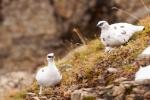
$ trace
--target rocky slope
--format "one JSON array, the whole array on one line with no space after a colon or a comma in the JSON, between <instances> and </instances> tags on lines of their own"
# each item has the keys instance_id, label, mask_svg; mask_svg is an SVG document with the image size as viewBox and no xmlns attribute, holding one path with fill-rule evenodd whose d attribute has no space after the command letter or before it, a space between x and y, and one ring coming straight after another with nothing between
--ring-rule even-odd
<instances>
[{"instance_id":1,"label":"rocky slope","mask_svg":"<svg viewBox=\"0 0 150 100\"><path fill-rule=\"evenodd\" d=\"M4 75L0 77L0 96L1 100L4 100L5 96L10 92L8 91L16 91L25 87L33 83L34 76L30 73L23 71L18 71L16 72L11 72L3 74Z\"/></svg>"},{"instance_id":2,"label":"rocky slope","mask_svg":"<svg viewBox=\"0 0 150 100\"><path fill-rule=\"evenodd\" d=\"M134 15L138 17L143 17L145 14L145 9L140 10L144 6L137 0L131 0L132 3L128 4L127 0L104 0L106 1L100 0L86 0L88 1L79 0L76 3L76 0L61 0L61 2L58 0L32 0L28 1L24 0L0 0L0 35L1 33L0 40L0 68L4 68L8 70L31 70L31 68L25 66L32 66L32 70L36 69L36 67L44 63L43 58L48 52L53 51L60 56L64 54L64 51L67 51L66 44L65 40L74 40L79 43L78 37L72 33L72 28L79 27L86 37L93 37L97 30L95 26L98 20L108 20L109 22L118 21L124 21L128 19L134 20L131 17L120 11L116 11L111 8L117 6L124 9L129 12L139 13ZM146 2L147 6L149 3L147 0ZM37 62L37 58L39 58Z\"/></svg>"},{"instance_id":3,"label":"rocky slope","mask_svg":"<svg viewBox=\"0 0 150 100\"><path fill-rule=\"evenodd\" d=\"M126 20L130 22L135 22L135 20L121 11L116 12L115 10L111 10L113 6L118 6L132 13L137 17L141 18L147 14L142 4L137 0L131 0L132 3L128 4L129 3L125 0L107 0L86 0L88 1L78 0L78 3L74 0L57 0L4 0L0 0L0 56L0 88L0 92L1 96L7 90L16 89L20 89L24 83L28 75L33 79L29 72L35 73L36 68L44 64L44 58L47 53L54 51L56 55L60 57L66 53L64 52L68 52L68 46L64 40L69 40L73 39L79 42L78 38L72 33L72 28L79 27L81 31L85 32L84 36L89 37L94 37L93 33L98 33L95 27L98 20L104 19L110 22L117 21L122 21ZM127 62L123 62L121 65L112 63L111 60L115 61L122 58L117 58L116 60L113 60L115 56L123 54L126 58L126 52L130 52L131 55L135 50L129 50L131 45L128 46L128 48L122 49L126 51L119 54L113 54L109 56L105 54L101 51L103 47L98 40L93 40L95 41L90 42L88 46L84 46L76 50L77 51L83 50L83 53L72 53L59 62L58 63L66 79L61 87L61 89L65 91L69 89L70 85L80 83L82 88L84 78L91 77L92 81L88 84L97 84L97 74L100 75L99 71L104 70L99 68L99 66L106 66L112 64L111 68L112 67L119 66L123 66L123 64L135 62L132 57L127 58ZM93 70L96 74L95 78L89 76ZM129 72L126 76L131 75L133 79L133 77L130 70L136 70L129 67ZM21 94L16 98L23 98L25 93L21 92ZM70 93L66 92L67 96L61 96L65 98L70 98ZM137 47L139 51L144 48L146 44L142 44L142 48ZM75 66L76 71L72 73L72 67ZM29 87L29 91L34 92L38 89L30 89ZM102 62L98 63L101 58L105 58ZM95 70L94 66L97 66L99 70ZM16 77L16 75L20 75L23 77ZM147 6L150 1L146 1ZM92 48L92 51L88 50L88 48ZM82 63L77 59L82 59ZM68 74L71 75L67 80ZM108 64L102 63L108 61ZM81 73L78 71L81 67ZM124 66L121 70L125 70ZM15 85L21 83L19 86ZM147 33L150 31L144 31ZM68 56L71 60L68 60ZM73 65L73 61L76 61ZM23 71L17 71L19 70L25 70ZM82 68L83 64L85 66ZM90 81L86 80L85 82ZM134 54L131 56L135 56ZM101 76L98 77L101 78Z\"/></svg>"},{"instance_id":4,"label":"rocky slope","mask_svg":"<svg viewBox=\"0 0 150 100\"><path fill-rule=\"evenodd\" d=\"M74 91L71 95L71 100L149 100L150 98L150 93L149 88L150 90L149 83L150 85L150 80L146 80L141 82L129 81L125 80L127 79L121 78L116 80L115 80L113 84L109 85L106 87L101 87L97 86L99 87L89 88L84 88L77 90Z\"/></svg>"},{"instance_id":5,"label":"rocky slope","mask_svg":"<svg viewBox=\"0 0 150 100\"><path fill-rule=\"evenodd\" d=\"M16 99L20 100L22 99L33 100L65 100L96 100L100 99L109 100L133 100L137 98L139 98L139 100L143 100L143 98L148 100L149 98L149 81L139 82L134 82L134 76L140 65L146 65L150 64L150 59L137 59L137 57L144 48L148 45L149 45L150 37L150 18L148 17L143 20L141 20L139 24L145 26L145 30L143 32L135 33L135 34L131 40L126 44L118 48L111 53L109 54L104 53L103 48L104 50L102 43L97 39L90 41L88 44L81 47L75 50L68 54L63 60L56 62L59 67L63 76L63 79L60 85L55 87L56 88L45 88L43 96L39 96L37 95L38 91L38 87L36 82L35 82L29 87L21 92L22 91L20 91L16 93L12 92L7 98L9 99L7 100L13 99L11 100Z\"/></svg>"}]
</instances>

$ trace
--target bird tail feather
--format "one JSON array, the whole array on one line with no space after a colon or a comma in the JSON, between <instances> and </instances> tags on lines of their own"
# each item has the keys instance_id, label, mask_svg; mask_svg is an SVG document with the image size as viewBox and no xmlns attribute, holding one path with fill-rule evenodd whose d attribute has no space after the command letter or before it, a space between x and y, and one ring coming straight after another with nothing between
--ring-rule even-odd
<instances>
[{"instance_id":1,"label":"bird tail feather","mask_svg":"<svg viewBox=\"0 0 150 100\"><path fill-rule=\"evenodd\" d=\"M144 26L135 26L137 27L136 30L137 32L140 31L144 30Z\"/></svg>"}]
</instances>

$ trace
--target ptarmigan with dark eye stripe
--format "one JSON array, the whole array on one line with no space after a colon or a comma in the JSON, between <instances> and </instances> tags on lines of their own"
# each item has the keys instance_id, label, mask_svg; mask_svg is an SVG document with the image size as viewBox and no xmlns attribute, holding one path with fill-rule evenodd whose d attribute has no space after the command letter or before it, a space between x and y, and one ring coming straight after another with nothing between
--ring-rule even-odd
<instances>
[{"instance_id":1,"label":"ptarmigan with dark eye stripe","mask_svg":"<svg viewBox=\"0 0 150 100\"><path fill-rule=\"evenodd\" d=\"M150 58L150 46L148 46L148 47L144 49L144 51L137 57L140 58Z\"/></svg>"},{"instance_id":2,"label":"ptarmigan with dark eye stripe","mask_svg":"<svg viewBox=\"0 0 150 100\"><path fill-rule=\"evenodd\" d=\"M42 90L43 86L53 86L57 84L61 81L62 77L54 62L54 53L51 53L47 55L48 64L49 65L44 67L40 69L39 69L36 75L36 79L39 85L40 85L40 89L39 94L42 94Z\"/></svg>"},{"instance_id":3,"label":"ptarmigan with dark eye stripe","mask_svg":"<svg viewBox=\"0 0 150 100\"><path fill-rule=\"evenodd\" d=\"M117 23L109 25L110 24L106 21L99 21L97 25L97 27L101 28L101 33L100 38L102 42L105 46L105 52L109 52L115 47L117 47L127 42L128 42L128 40L132 37L135 32L142 31L144 28L144 26L138 26L126 23Z\"/></svg>"},{"instance_id":4,"label":"ptarmigan with dark eye stripe","mask_svg":"<svg viewBox=\"0 0 150 100\"><path fill-rule=\"evenodd\" d=\"M135 73L135 80L138 81L142 81L148 79L150 79L150 65L143 67L138 68L140 69Z\"/></svg>"}]
</instances>

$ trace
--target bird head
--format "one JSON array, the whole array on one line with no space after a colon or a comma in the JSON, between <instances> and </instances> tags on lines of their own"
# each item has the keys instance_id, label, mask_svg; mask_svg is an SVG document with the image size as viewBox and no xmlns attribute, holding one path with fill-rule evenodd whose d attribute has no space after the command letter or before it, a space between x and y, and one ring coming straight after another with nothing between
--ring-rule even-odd
<instances>
[{"instance_id":1,"label":"bird head","mask_svg":"<svg viewBox=\"0 0 150 100\"><path fill-rule=\"evenodd\" d=\"M99 21L97 25L97 27L104 29L102 28L108 28L109 27L109 23L106 21Z\"/></svg>"},{"instance_id":2,"label":"bird head","mask_svg":"<svg viewBox=\"0 0 150 100\"><path fill-rule=\"evenodd\" d=\"M48 62L52 62L54 59L54 53L49 53L47 56L47 58Z\"/></svg>"}]
</instances>

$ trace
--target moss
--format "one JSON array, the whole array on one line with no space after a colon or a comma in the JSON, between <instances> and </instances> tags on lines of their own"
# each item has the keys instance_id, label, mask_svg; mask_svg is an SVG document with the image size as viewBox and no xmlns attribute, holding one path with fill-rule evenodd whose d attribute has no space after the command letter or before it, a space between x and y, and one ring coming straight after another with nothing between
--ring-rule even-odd
<instances>
[{"instance_id":1,"label":"moss","mask_svg":"<svg viewBox=\"0 0 150 100\"><path fill-rule=\"evenodd\" d=\"M6 99L7 100L24 100L26 96L26 93L28 92L24 91L19 91L21 92L16 92L9 95Z\"/></svg>"},{"instance_id":2,"label":"moss","mask_svg":"<svg viewBox=\"0 0 150 100\"><path fill-rule=\"evenodd\" d=\"M84 97L83 100L96 100L96 97L90 96L86 96L88 97Z\"/></svg>"},{"instance_id":3,"label":"moss","mask_svg":"<svg viewBox=\"0 0 150 100\"><path fill-rule=\"evenodd\" d=\"M130 94L133 90L134 86L132 86L126 89L126 94L125 92L126 95Z\"/></svg>"},{"instance_id":4,"label":"moss","mask_svg":"<svg viewBox=\"0 0 150 100\"><path fill-rule=\"evenodd\" d=\"M106 85L112 83L116 78L125 77L129 79L133 79L133 74L136 70L136 68L133 64L136 60L137 57L148 44L147 41L150 40L149 34L150 32L150 17L148 17L143 20L141 20L139 24L145 26L145 30L141 32L135 33L133 37L131 38L129 42L115 49L112 53L108 54L104 53L104 47L100 41L99 39L94 39L96 40L89 41L86 47L83 46L85 50L79 50L72 53L72 57L68 59L64 62L58 63L57 61L57 65L60 66L64 64L70 64L72 70L67 71L65 70L62 71L63 79L59 88L65 91L66 91L74 85L79 85L80 88L100 85L99 82L99 76L104 76L105 82L106 80ZM108 74L108 75L105 73L108 67L114 67L121 71L119 73L119 71L115 74ZM36 82L34 82L33 86L31 86L29 90L35 92L36 94L38 90ZM24 98L24 92L22 93L16 94L15 98L16 97L20 97ZM90 97L87 98L83 100L95 100L94 98ZM61 97L65 97L66 96L62 95L64 93L59 93L57 94ZM55 90L50 91L54 93ZM53 96L57 95L56 94L55 95L51 95Z\"/></svg>"},{"instance_id":5,"label":"moss","mask_svg":"<svg viewBox=\"0 0 150 100\"><path fill-rule=\"evenodd\" d=\"M135 70L134 66L129 65L125 65L123 68L124 71L127 72L133 72Z\"/></svg>"}]
</instances>

